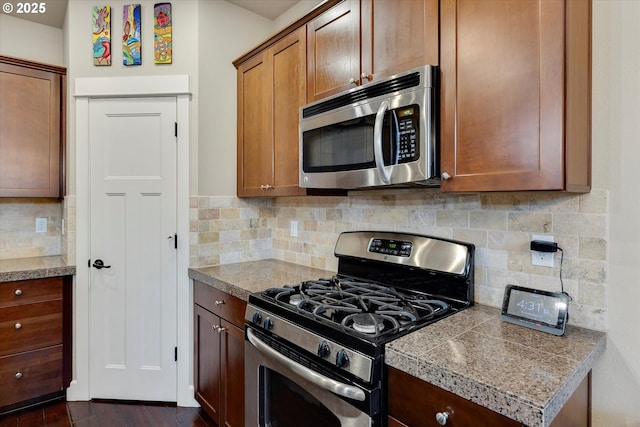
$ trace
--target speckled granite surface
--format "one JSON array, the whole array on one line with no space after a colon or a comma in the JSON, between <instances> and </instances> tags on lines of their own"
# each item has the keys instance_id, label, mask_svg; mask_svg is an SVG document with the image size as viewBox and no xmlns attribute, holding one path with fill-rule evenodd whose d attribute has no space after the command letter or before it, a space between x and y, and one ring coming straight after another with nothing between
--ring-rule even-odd
<instances>
[{"instance_id":1,"label":"speckled granite surface","mask_svg":"<svg viewBox=\"0 0 640 427\"><path fill-rule=\"evenodd\" d=\"M569 326L564 336L558 337L500 321L499 309L477 305L430 325L395 341L386 347L385 355L387 364L529 426L536 427L547 427L605 350L605 333Z\"/></svg>"},{"instance_id":2,"label":"speckled granite surface","mask_svg":"<svg viewBox=\"0 0 640 427\"><path fill-rule=\"evenodd\" d=\"M476 305L403 337L387 345L385 355L387 364L531 427L547 427L605 350L605 333L569 326L564 337L560 337L502 322L497 308ZM299 281L331 276L335 273L274 260L266 260L203 268L188 269L190 277L246 300L250 293L287 284L296 285Z\"/></svg>"},{"instance_id":3,"label":"speckled granite surface","mask_svg":"<svg viewBox=\"0 0 640 427\"><path fill-rule=\"evenodd\" d=\"M63 261L62 257L58 256L48 256L46 257L22 258L18 259L0 260L0 282L4 282L53 277L70 275L74 275L76 271L75 265L69 265Z\"/></svg>"},{"instance_id":4,"label":"speckled granite surface","mask_svg":"<svg viewBox=\"0 0 640 427\"><path fill-rule=\"evenodd\" d=\"M189 277L214 287L246 301L250 293L259 292L271 287L280 287L287 284L294 285L301 281L333 276L336 273L276 260L263 260L202 268L189 268Z\"/></svg>"}]
</instances>

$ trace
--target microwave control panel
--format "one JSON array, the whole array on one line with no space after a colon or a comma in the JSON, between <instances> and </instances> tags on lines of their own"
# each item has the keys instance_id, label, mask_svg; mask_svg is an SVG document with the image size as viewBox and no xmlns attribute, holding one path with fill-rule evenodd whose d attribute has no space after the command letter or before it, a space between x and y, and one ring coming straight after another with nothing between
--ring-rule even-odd
<instances>
[{"instance_id":1,"label":"microwave control panel","mask_svg":"<svg viewBox=\"0 0 640 427\"><path fill-rule=\"evenodd\" d=\"M398 159L398 163L404 163L416 160L419 156L418 149L416 142L418 139L418 106L415 105L395 110L398 121L399 146Z\"/></svg>"}]
</instances>

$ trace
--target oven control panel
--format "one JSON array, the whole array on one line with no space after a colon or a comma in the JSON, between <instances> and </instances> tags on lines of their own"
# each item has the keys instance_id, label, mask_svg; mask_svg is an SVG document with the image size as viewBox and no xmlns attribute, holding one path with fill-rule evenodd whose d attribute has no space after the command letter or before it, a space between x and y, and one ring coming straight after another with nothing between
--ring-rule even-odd
<instances>
[{"instance_id":1,"label":"oven control panel","mask_svg":"<svg viewBox=\"0 0 640 427\"><path fill-rule=\"evenodd\" d=\"M410 257L413 247L413 242L376 238L372 238L370 242L368 250L369 252L405 257Z\"/></svg>"},{"instance_id":2,"label":"oven control panel","mask_svg":"<svg viewBox=\"0 0 640 427\"><path fill-rule=\"evenodd\" d=\"M279 316L252 305L248 304L245 313L245 321L250 328L255 328L281 338L312 354L361 379L368 382L372 382L373 358L348 348L345 348L340 344L306 329Z\"/></svg>"}]
</instances>

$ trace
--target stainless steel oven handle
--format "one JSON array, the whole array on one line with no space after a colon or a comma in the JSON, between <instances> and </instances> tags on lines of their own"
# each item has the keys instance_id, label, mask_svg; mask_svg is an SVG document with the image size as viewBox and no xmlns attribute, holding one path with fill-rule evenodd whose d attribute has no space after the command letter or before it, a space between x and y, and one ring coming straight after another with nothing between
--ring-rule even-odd
<instances>
[{"instance_id":1,"label":"stainless steel oven handle","mask_svg":"<svg viewBox=\"0 0 640 427\"><path fill-rule=\"evenodd\" d=\"M385 184L390 184L390 176L384 164L384 160L382 142L382 131L384 120L384 116L389 107L389 102L385 99L381 104L377 112L374 125L374 158L378 172Z\"/></svg>"},{"instance_id":2,"label":"stainless steel oven handle","mask_svg":"<svg viewBox=\"0 0 640 427\"><path fill-rule=\"evenodd\" d=\"M344 397L360 401L365 401L365 396L364 391L356 387L345 384L339 382L321 375L312 370L289 359L263 342L253 334L252 328L247 328L247 337L251 344L263 353L274 359L284 364L295 373L324 389Z\"/></svg>"}]
</instances>

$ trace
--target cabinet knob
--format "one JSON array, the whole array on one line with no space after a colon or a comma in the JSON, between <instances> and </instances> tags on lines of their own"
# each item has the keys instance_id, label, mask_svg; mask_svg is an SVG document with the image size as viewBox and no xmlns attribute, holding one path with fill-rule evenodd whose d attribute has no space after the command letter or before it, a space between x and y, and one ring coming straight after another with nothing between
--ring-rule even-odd
<instances>
[{"instance_id":1,"label":"cabinet knob","mask_svg":"<svg viewBox=\"0 0 640 427\"><path fill-rule=\"evenodd\" d=\"M449 411L442 412L438 412L436 415L436 420L438 424L442 425L446 425L449 417L454 412L449 408L448 407Z\"/></svg>"},{"instance_id":2,"label":"cabinet knob","mask_svg":"<svg viewBox=\"0 0 640 427\"><path fill-rule=\"evenodd\" d=\"M264 185L262 185L261 184L260 189L264 190L268 190L274 188L274 187L268 184Z\"/></svg>"},{"instance_id":3,"label":"cabinet knob","mask_svg":"<svg viewBox=\"0 0 640 427\"><path fill-rule=\"evenodd\" d=\"M357 82L358 81L354 78L350 78L349 80L349 84L356 84Z\"/></svg>"},{"instance_id":4,"label":"cabinet knob","mask_svg":"<svg viewBox=\"0 0 640 427\"><path fill-rule=\"evenodd\" d=\"M446 172L444 172L441 174L441 178L446 181L447 179L448 181L451 177L451 175Z\"/></svg>"},{"instance_id":5,"label":"cabinet knob","mask_svg":"<svg viewBox=\"0 0 640 427\"><path fill-rule=\"evenodd\" d=\"M16 380L17 379L21 379L23 375L21 372L17 372L15 375Z\"/></svg>"},{"instance_id":6,"label":"cabinet knob","mask_svg":"<svg viewBox=\"0 0 640 427\"><path fill-rule=\"evenodd\" d=\"M225 304L225 301L224 300L216 300L215 303L216 307L217 306Z\"/></svg>"},{"instance_id":7,"label":"cabinet knob","mask_svg":"<svg viewBox=\"0 0 640 427\"><path fill-rule=\"evenodd\" d=\"M364 80L371 81L373 78L373 76L364 72L363 72L360 77L361 77L361 82L364 83Z\"/></svg>"},{"instance_id":8,"label":"cabinet knob","mask_svg":"<svg viewBox=\"0 0 640 427\"><path fill-rule=\"evenodd\" d=\"M16 289L14 293L15 293L16 296L18 296L22 295L22 290L20 289Z\"/></svg>"},{"instance_id":9,"label":"cabinet knob","mask_svg":"<svg viewBox=\"0 0 640 427\"><path fill-rule=\"evenodd\" d=\"M22 327L21 323L16 323L15 325L15 329L18 330L22 328Z\"/></svg>"},{"instance_id":10,"label":"cabinet knob","mask_svg":"<svg viewBox=\"0 0 640 427\"><path fill-rule=\"evenodd\" d=\"M218 326L219 325L212 325L212 330L220 334L223 332L227 330L227 328Z\"/></svg>"}]
</instances>

